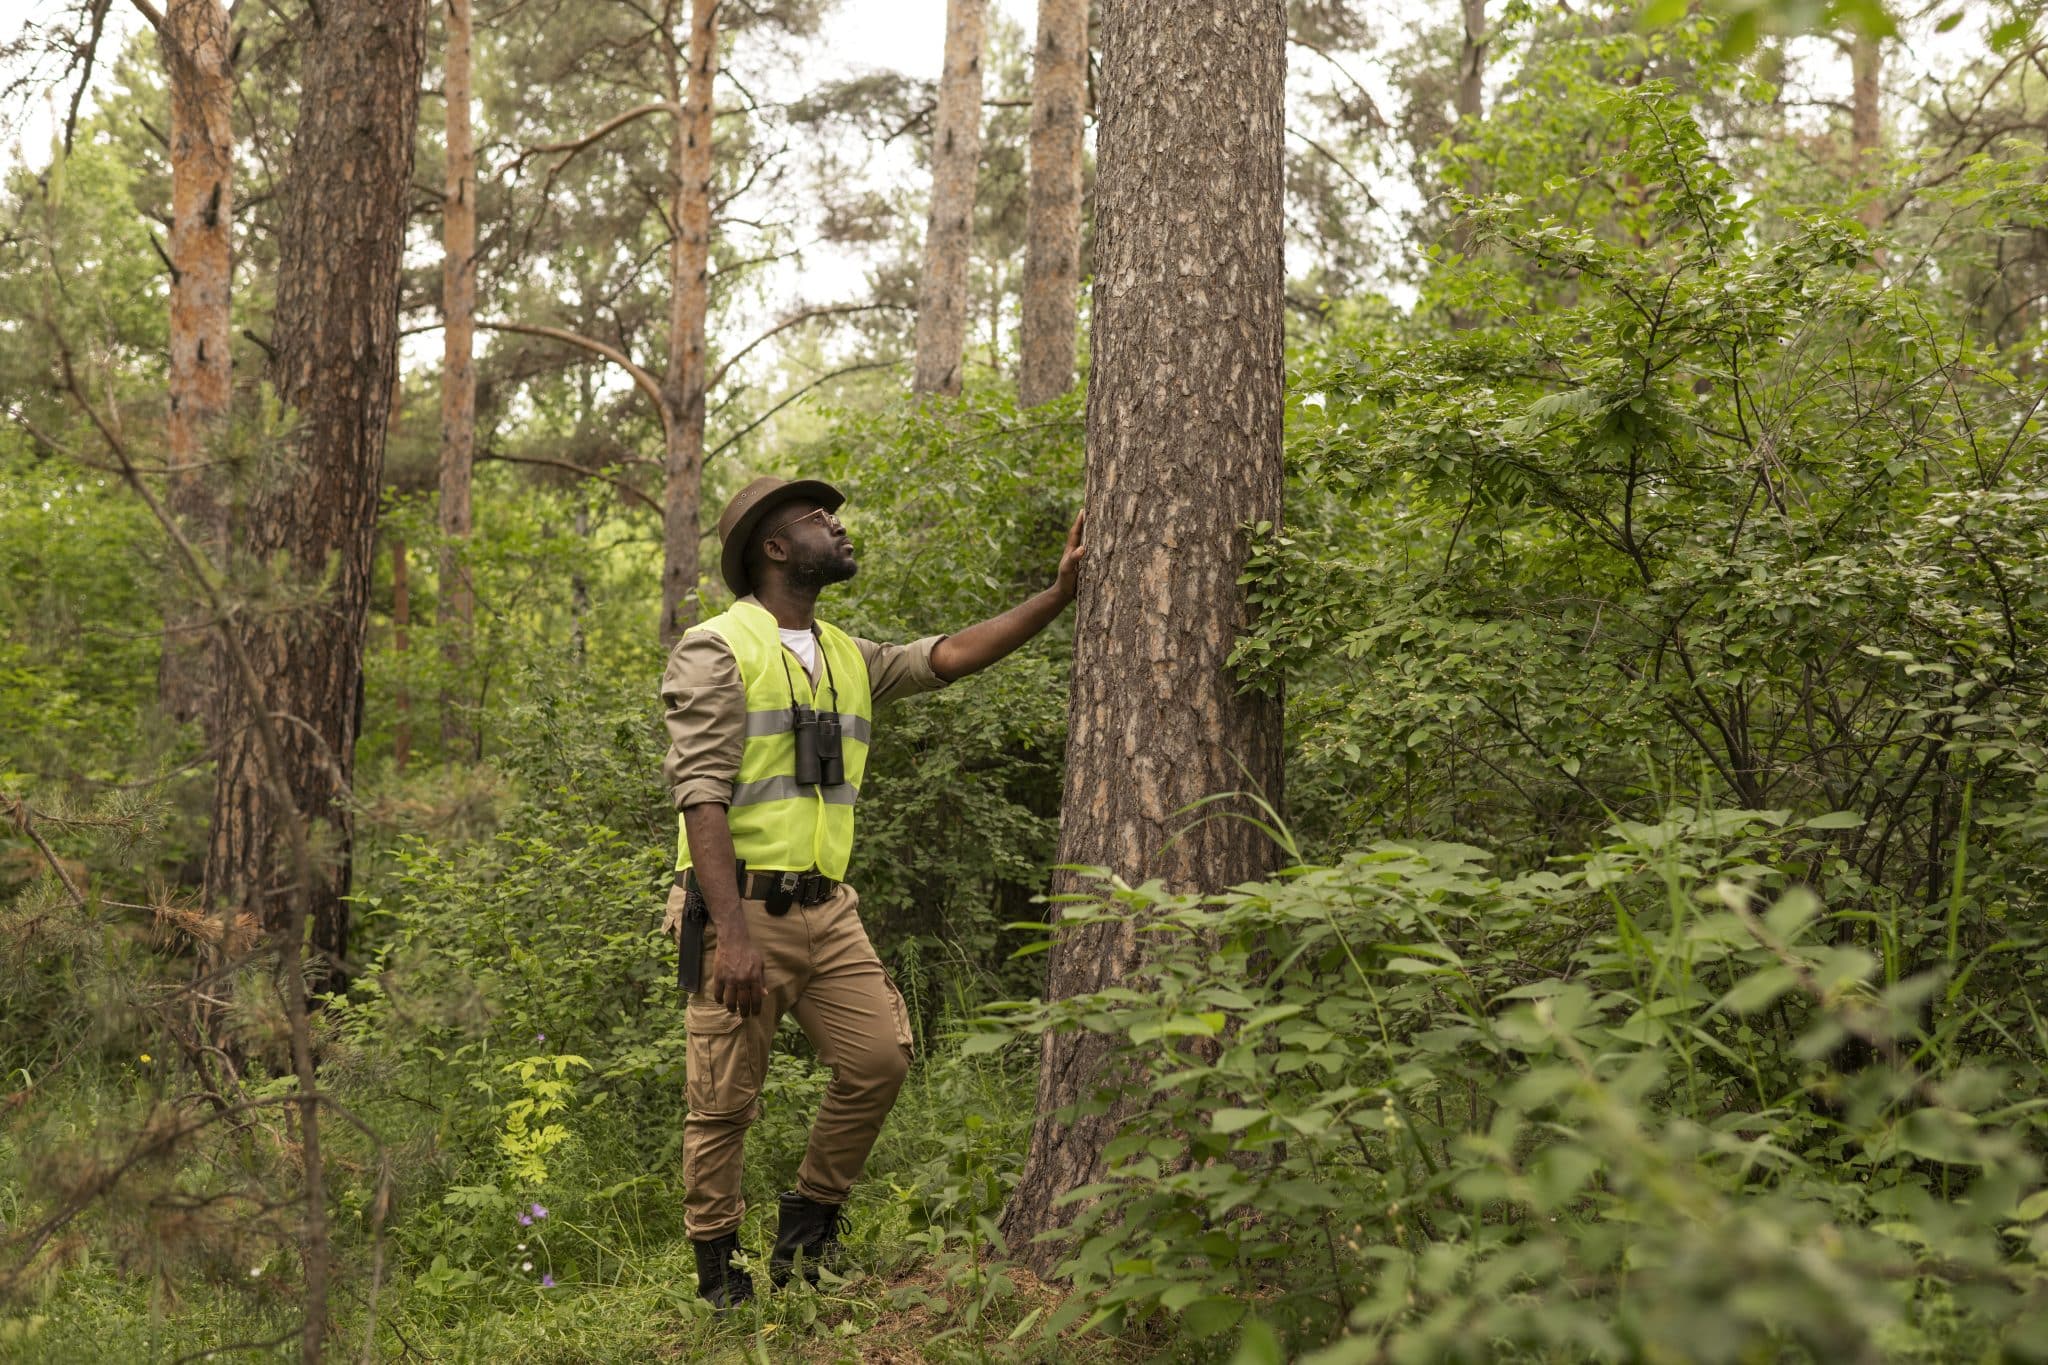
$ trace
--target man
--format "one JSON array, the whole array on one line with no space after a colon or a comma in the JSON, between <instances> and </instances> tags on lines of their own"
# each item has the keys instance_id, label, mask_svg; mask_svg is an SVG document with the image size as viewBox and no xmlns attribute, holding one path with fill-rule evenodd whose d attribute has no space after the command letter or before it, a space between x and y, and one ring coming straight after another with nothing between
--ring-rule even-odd
<instances>
[{"instance_id":1,"label":"man","mask_svg":"<svg viewBox=\"0 0 2048 1365\"><path fill-rule=\"evenodd\" d=\"M742 1158L778 1020L791 1010L833 1073L793 1189L782 1194L770 1272L780 1286L800 1261L809 1280L837 1253L843 1206L906 1074L912 1040L907 1011L862 928L855 891L843 882L853 838L853 808L865 770L874 704L935 689L994 663L1036 635L1073 600L1083 547L1076 517L1053 585L1009 611L955 634L892 647L854 638L814 618L819 591L856 574L854 548L835 514L844 497L828 483L763 477L735 495L720 517L722 577L738 599L731 609L686 633L670 654L662 684L671 746L663 768L682 826L668 925L682 932L688 1042L684 1163L686 1228L695 1246L700 1294L721 1310L753 1296L752 1280L732 1262L743 1214Z\"/></svg>"}]
</instances>

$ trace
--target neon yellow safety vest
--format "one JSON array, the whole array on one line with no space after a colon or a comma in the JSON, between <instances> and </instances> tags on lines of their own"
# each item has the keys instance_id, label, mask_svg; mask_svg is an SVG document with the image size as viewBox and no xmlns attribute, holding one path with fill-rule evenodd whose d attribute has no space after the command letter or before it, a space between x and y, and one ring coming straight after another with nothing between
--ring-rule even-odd
<instances>
[{"instance_id":1,"label":"neon yellow safety vest","mask_svg":"<svg viewBox=\"0 0 2048 1365\"><path fill-rule=\"evenodd\" d=\"M872 698L866 662L851 638L837 628L820 622L817 630L823 667L816 693L801 663L782 644L774 616L762 606L744 601L692 629L717 635L728 644L744 682L746 711L745 744L728 814L736 857L750 870L818 871L835 880L843 880L852 849L855 805L865 769L872 729ZM832 786L800 785L796 782L793 706L800 703L840 716L845 783ZM677 871L691 866L687 836L680 816Z\"/></svg>"}]
</instances>

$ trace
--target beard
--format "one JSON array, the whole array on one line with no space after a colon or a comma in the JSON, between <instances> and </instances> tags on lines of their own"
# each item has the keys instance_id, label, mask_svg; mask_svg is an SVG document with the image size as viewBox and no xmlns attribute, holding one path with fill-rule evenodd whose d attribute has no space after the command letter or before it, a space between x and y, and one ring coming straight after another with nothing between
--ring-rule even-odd
<instances>
[{"instance_id":1,"label":"beard","mask_svg":"<svg viewBox=\"0 0 2048 1365\"><path fill-rule=\"evenodd\" d=\"M786 581L791 588L801 591L812 591L853 578L857 572L857 565L850 559L834 553L790 561L786 571Z\"/></svg>"}]
</instances>

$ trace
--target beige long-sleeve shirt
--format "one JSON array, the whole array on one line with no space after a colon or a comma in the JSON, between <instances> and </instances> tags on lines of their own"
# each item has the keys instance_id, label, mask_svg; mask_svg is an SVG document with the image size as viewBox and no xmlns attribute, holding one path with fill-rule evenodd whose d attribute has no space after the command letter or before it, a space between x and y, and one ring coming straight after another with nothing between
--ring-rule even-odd
<instances>
[{"instance_id":1,"label":"beige long-sleeve shirt","mask_svg":"<svg viewBox=\"0 0 2048 1365\"><path fill-rule=\"evenodd\" d=\"M744 746L746 709L744 683L729 645L716 634L701 631L686 634L670 652L661 685L670 744L662 769L676 809L707 803L729 805ZM873 704L938 689L946 684L932 671L931 653L946 636L937 634L905 645L880 644L852 636L868 668ZM742 600L759 606L752 596Z\"/></svg>"}]
</instances>

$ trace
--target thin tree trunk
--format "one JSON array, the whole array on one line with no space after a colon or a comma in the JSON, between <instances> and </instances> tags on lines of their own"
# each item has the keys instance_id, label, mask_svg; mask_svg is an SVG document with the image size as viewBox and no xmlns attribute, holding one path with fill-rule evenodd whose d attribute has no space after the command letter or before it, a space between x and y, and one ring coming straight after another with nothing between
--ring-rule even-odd
<instances>
[{"instance_id":1,"label":"thin tree trunk","mask_svg":"<svg viewBox=\"0 0 2048 1365\"><path fill-rule=\"evenodd\" d=\"M1485 57L1490 37L1486 28L1486 0L1460 0L1462 24L1458 65L1458 82L1455 96L1456 124L1452 131L1452 142L1462 144L1471 137L1483 115L1483 100ZM1471 257L1475 248L1473 225L1469 215L1461 213L1453 219L1449 235L1450 247L1461 256ZM1453 329L1463 330L1473 326L1474 315L1465 309L1451 309L1450 320ZM1468 193L1479 189L1468 179L1464 187ZM1474 163L1466 163L1466 175L1470 176Z\"/></svg>"},{"instance_id":2,"label":"thin tree trunk","mask_svg":"<svg viewBox=\"0 0 2048 1365\"><path fill-rule=\"evenodd\" d=\"M230 409L230 322L233 141L229 19L219 0L169 0L159 38L169 76L171 115L172 220L170 232L169 405L167 439L171 507L197 547L216 563L225 540L225 519L204 464L222 454L218 447ZM175 603L166 612L166 636L159 677L159 700L179 721L211 716L209 702L216 693L203 613Z\"/></svg>"},{"instance_id":3,"label":"thin tree trunk","mask_svg":"<svg viewBox=\"0 0 2048 1365\"><path fill-rule=\"evenodd\" d=\"M717 66L717 0L693 0L686 90L678 90L671 56L670 98L681 94L682 117L674 122L671 143L672 217L677 227L671 246L669 348L662 389L665 460L663 609L661 636L664 646L672 645L695 620L696 592L700 568L701 481L704 449L706 355L713 157L713 90Z\"/></svg>"},{"instance_id":4,"label":"thin tree trunk","mask_svg":"<svg viewBox=\"0 0 2048 1365\"><path fill-rule=\"evenodd\" d=\"M391 540L393 609L393 651L398 657L399 678L395 700L398 717L394 727L393 760L396 771L403 774L408 767L411 747L410 698L404 679L405 656L409 650L410 617L407 544L402 536L392 535Z\"/></svg>"},{"instance_id":5,"label":"thin tree trunk","mask_svg":"<svg viewBox=\"0 0 2048 1365\"><path fill-rule=\"evenodd\" d=\"M985 0L948 0L944 65L934 119L933 186L919 299L913 391L957 395L961 390L966 327L967 283L981 137L982 62L985 44Z\"/></svg>"},{"instance_id":6,"label":"thin tree trunk","mask_svg":"<svg viewBox=\"0 0 2048 1365\"><path fill-rule=\"evenodd\" d=\"M1453 136L1464 136L1468 125L1476 123L1483 115L1483 82L1486 49L1490 38L1486 28L1486 0L1460 0L1462 23L1455 108L1460 126Z\"/></svg>"},{"instance_id":7,"label":"thin tree trunk","mask_svg":"<svg viewBox=\"0 0 2048 1365\"><path fill-rule=\"evenodd\" d=\"M300 112L281 220L271 380L297 418L289 471L252 493L243 525L246 549L257 561L291 573L293 586L313 599L295 611L246 615L237 625L262 691L261 710L277 720L278 758L257 742L248 699L236 692L223 725L204 884L212 904L251 911L270 930L285 924L296 877L280 844L292 812L277 807L283 791L316 832L319 859L309 891L313 977L329 987L345 981L352 826L349 797L360 718L363 653L384 450L395 375L400 267L409 206L424 26L423 0L325 0L310 16L303 49Z\"/></svg>"},{"instance_id":8,"label":"thin tree trunk","mask_svg":"<svg viewBox=\"0 0 2048 1365\"><path fill-rule=\"evenodd\" d=\"M1037 46L1034 60L1026 244L1022 306L1018 403L1027 408L1057 399L1074 384L1080 258L1088 33L1088 0L1040 0Z\"/></svg>"},{"instance_id":9,"label":"thin tree trunk","mask_svg":"<svg viewBox=\"0 0 2048 1365\"><path fill-rule=\"evenodd\" d=\"M579 488L573 526L578 542L571 577L571 648L573 660L580 669L586 657L585 625L590 603L589 586L584 567L589 555L590 515L586 492Z\"/></svg>"},{"instance_id":10,"label":"thin tree trunk","mask_svg":"<svg viewBox=\"0 0 2048 1365\"><path fill-rule=\"evenodd\" d=\"M1880 84L1882 71L1882 51L1880 39L1858 32L1851 41L1852 87L1851 116L1851 147L1856 188L1869 195L1859 210L1859 218L1868 229L1877 230L1885 221L1886 207L1879 189L1878 155L1881 148Z\"/></svg>"},{"instance_id":11,"label":"thin tree trunk","mask_svg":"<svg viewBox=\"0 0 2048 1365\"><path fill-rule=\"evenodd\" d=\"M1282 784L1280 698L1241 693L1225 661L1249 611L1237 579L1247 555L1246 524L1280 521L1282 481L1282 163L1285 0L1246 0L1229 7L1189 6L1174 0L1103 0L1101 38L1104 74L1098 132L1097 279L1087 424L1089 553L1079 603L1059 863L1107 867L1133 883L1156 877L1176 891L1217 890L1272 868L1275 850L1244 821L1176 813L1208 795L1256 788L1277 805ZM1118 1087L1101 1038L1068 1032L1045 1038L1031 1148L1002 1225L1011 1250L1044 1275L1055 1268L1059 1249L1031 1239L1068 1221L1060 1196L1100 1176L1102 1148L1129 1114L1130 1099L1111 1094L1106 1113L1071 1119L1059 1111ZM1145 959L1134 924L1096 925L1058 935L1048 965L1047 997L1064 998L1132 979ZM1057 893L1092 889L1062 873Z\"/></svg>"},{"instance_id":12,"label":"thin tree trunk","mask_svg":"<svg viewBox=\"0 0 2048 1365\"><path fill-rule=\"evenodd\" d=\"M442 627L442 651L450 666L463 663L474 609L473 585L464 553L473 525L471 492L475 431L475 379L473 367L476 220L474 155L471 122L471 67L472 37L470 0L447 0L447 42L444 77L446 116L446 179L443 206L443 292L444 344L439 465L439 527L445 539L439 566L438 621ZM443 692L440 727L447 751L457 750L466 730L451 696Z\"/></svg>"}]
</instances>

